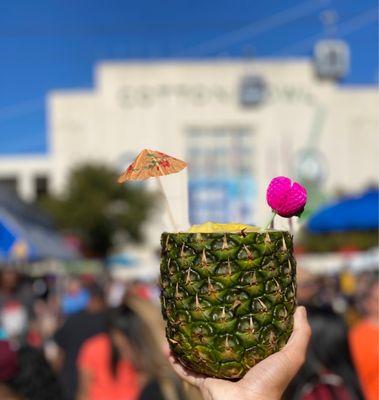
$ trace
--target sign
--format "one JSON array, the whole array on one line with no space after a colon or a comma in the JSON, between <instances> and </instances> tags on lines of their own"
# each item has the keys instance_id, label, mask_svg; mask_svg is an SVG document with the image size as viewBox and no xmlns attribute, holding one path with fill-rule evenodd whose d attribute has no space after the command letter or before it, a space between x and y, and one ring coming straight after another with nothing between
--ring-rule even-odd
<instances>
[{"instance_id":1,"label":"sign","mask_svg":"<svg viewBox=\"0 0 379 400\"><path fill-rule=\"evenodd\" d=\"M189 130L187 137L187 158L189 165L189 200L190 220L191 224L200 224L207 221L218 222L238 222L251 223L254 219L254 206L256 194L256 185L254 177L253 153L254 149L254 136L249 128L221 127L212 129L199 127Z\"/></svg>"},{"instance_id":2,"label":"sign","mask_svg":"<svg viewBox=\"0 0 379 400\"><path fill-rule=\"evenodd\" d=\"M223 104L241 104L242 106L256 104L261 102L292 103L308 104L312 106L318 103L314 94L305 87L290 83L286 84L276 85L266 81L261 77L245 77L235 86L228 87L220 84L189 84L127 85L122 85L116 90L115 97L116 102L121 109L147 108L152 107L174 98L181 105L194 106L199 107L214 103Z\"/></svg>"},{"instance_id":3,"label":"sign","mask_svg":"<svg viewBox=\"0 0 379 400\"><path fill-rule=\"evenodd\" d=\"M203 180L190 180L189 187L189 198L190 220L191 224L200 224L209 221L222 223L229 222L235 222L252 223L253 219L253 212L254 200L256 192L255 183L250 176L245 178L237 178L213 180L201 179Z\"/></svg>"}]
</instances>

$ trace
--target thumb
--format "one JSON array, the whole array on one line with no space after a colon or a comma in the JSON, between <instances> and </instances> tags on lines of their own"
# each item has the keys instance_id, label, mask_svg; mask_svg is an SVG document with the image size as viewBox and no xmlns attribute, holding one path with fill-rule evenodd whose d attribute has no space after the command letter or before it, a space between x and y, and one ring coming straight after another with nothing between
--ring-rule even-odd
<instances>
[{"instance_id":1,"label":"thumb","mask_svg":"<svg viewBox=\"0 0 379 400\"><path fill-rule=\"evenodd\" d=\"M252 390L253 389L262 394L262 398L279 398L289 383L293 378L305 360L307 347L311 333L310 327L307 320L306 311L304 307L298 307L294 316L294 328L291 336L288 342L284 348L278 352L271 355L256 365L242 378L241 382Z\"/></svg>"},{"instance_id":2,"label":"thumb","mask_svg":"<svg viewBox=\"0 0 379 400\"><path fill-rule=\"evenodd\" d=\"M295 366L301 366L305 360L307 348L311 335L311 329L308 322L307 317L307 313L305 307L299 306L296 311L294 315L294 328L291 336L285 347L280 351L287 355L287 356Z\"/></svg>"}]
</instances>

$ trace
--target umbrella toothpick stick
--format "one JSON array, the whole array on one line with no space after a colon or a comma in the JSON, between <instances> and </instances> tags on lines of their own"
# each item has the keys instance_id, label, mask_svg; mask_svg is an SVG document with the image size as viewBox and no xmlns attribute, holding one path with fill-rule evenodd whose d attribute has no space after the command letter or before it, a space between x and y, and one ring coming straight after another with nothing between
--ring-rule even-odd
<instances>
[{"instance_id":1,"label":"umbrella toothpick stick","mask_svg":"<svg viewBox=\"0 0 379 400\"><path fill-rule=\"evenodd\" d=\"M136 158L121 175L118 180L119 183L123 183L127 181L144 180L148 178L156 178L159 188L164 200L166 209L173 227L176 232L179 230L176 222L165 191L159 177L179 172L187 166L187 163L183 161L154 150L145 149L140 152Z\"/></svg>"},{"instance_id":2,"label":"umbrella toothpick stick","mask_svg":"<svg viewBox=\"0 0 379 400\"><path fill-rule=\"evenodd\" d=\"M158 177L156 177L160 190L165 202L166 209L168 213L170 220L175 232L178 231L178 227L173 215L167 196L160 178Z\"/></svg>"}]
</instances>

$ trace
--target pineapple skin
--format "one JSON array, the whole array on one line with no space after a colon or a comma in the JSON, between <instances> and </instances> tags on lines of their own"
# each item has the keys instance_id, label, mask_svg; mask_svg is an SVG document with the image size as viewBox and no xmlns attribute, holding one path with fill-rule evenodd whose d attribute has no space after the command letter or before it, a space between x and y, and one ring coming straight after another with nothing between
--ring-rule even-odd
<instances>
[{"instance_id":1,"label":"pineapple skin","mask_svg":"<svg viewBox=\"0 0 379 400\"><path fill-rule=\"evenodd\" d=\"M209 376L226 379L239 379L251 368L260 361L282 348L286 343L293 330L293 316L296 306L296 263L293 253L293 238L288 231L275 231L225 233L163 233L161 237L161 301L162 313L166 323L166 334L171 350L179 361L190 370Z\"/></svg>"}]
</instances>

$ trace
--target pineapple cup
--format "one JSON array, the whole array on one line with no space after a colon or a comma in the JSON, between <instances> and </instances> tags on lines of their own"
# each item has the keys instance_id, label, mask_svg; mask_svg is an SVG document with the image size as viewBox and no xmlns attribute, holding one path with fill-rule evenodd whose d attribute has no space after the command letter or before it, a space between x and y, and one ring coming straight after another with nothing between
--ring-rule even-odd
<instances>
[{"instance_id":1,"label":"pineapple cup","mask_svg":"<svg viewBox=\"0 0 379 400\"><path fill-rule=\"evenodd\" d=\"M273 230L252 230L248 228L235 232L227 232L163 233L161 237L162 254L161 259L161 302L163 316L167 323L166 332L171 350L179 361L190 370L209 376L227 379L239 379L255 364L282 348L286 343L293 329L293 316L296 306L296 262L293 255L293 237L289 232Z\"/></svg>"}]
</instances>

